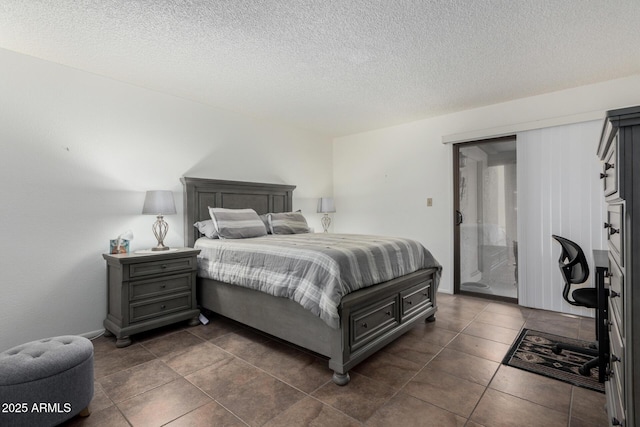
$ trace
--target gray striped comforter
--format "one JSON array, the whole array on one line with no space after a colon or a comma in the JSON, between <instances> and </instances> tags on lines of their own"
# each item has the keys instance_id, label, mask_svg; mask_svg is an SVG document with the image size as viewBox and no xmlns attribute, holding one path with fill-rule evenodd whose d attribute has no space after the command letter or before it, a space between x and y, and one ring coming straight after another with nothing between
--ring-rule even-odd
<instances>
[{"instance_id":1,"label":"gray striped comforter","mask_svg":"<svg viewBox=\"0 0 640 427\"><path fill-rule=\"evenodd\" d=\"M198 276L258 290L272 295L292 299L318 316L334 329L339 327L338 307L342 296L359 289L377 284L426 268L438 267L435 279L436 288L439 280L441 267L428 250L418 242L410 239L376 236L317 233L290 235L270 235L262 237L243 239L215 239L199 238L194 246L201 251L198 257Z\"/></svg>"}]
</instances>

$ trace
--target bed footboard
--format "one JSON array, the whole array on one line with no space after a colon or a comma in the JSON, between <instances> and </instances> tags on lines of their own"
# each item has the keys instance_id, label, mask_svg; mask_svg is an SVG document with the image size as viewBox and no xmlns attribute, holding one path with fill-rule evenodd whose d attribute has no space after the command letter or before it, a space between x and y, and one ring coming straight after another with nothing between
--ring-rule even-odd
<instances>
[{"instance_id":1,"label":"bed footboard","mask_svg":"<svg viewBox=\"0 0 640 427\"><path fill-rule=\"evenodd\" d=\"M435 320L436 304L436 291L434 283L435 269L425 269L384 283L370 288L366 288L343 297L341 305L342 355L334 354L328 364L337 374L347 374L348 370L393 341L413 327L417 322Z\"/></svg>"},{"instance_id":2,"label":"bed footboard","mask_svg":"<svg viewBox=\"0 0 640 427\"><path fill-rule=\"evenodd\" d=\"M198 303L204 308L329 358L329 367L334 371L333 380L337 385L346 385L349 381L349 370L406 332L419 321L435 320L436 304L436 290L434 284L435 269L425 269L384 283L354 292L344 297L340 306L341 325L339 329L332 329L318 317L291 300L276 297L253 290L208 279L198 278Z\"/></svg>"}]
</instances>

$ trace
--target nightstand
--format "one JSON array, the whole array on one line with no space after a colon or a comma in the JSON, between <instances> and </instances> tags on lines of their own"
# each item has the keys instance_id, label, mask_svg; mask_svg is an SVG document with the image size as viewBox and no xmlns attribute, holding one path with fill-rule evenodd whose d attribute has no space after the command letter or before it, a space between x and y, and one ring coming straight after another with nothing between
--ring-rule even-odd
<instances>
[{"instance_id":1,"label":"nightstand","mask_svg":"<svg viewBox=\"0 0 640 427\"><path fill-rule=\"evenodd\" d=\"M200 250L189 248L181 248L162 252L117 254L102 254L107 263L107 284L108 288L107 309L107 316L104 322L105 336L116 335L116 347L125 347L131 344L130 335L189 319L192 326L198 325L199 310L196 305L196 290L197 256Z\"/></svg>"}]
</instances>

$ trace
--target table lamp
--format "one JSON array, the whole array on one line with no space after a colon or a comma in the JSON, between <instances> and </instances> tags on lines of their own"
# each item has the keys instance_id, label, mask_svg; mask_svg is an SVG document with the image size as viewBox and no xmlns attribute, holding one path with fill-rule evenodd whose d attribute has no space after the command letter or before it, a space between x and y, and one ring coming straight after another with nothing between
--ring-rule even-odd
<instances>
[{"instance_id":1,"label":"table lamp","mask_svg":"<svg viewBox=\"0 0 640 427\"><path fill-rule=\"evenodd\" d=\"M157 220L152 227L153 232L159 244L151 250L155 251L169 250L169 247L165 246L163 241L166 236L169 227L167 222L164 222L163 215L176 214L176 209L172 192L167 190L156 190L152 191L147 191L145 197L142 214L152 214L157 216Z\"/></svg>"},{"instance_id":2,"label":"table lamp","mask_svg":"<svg viewBox=\"0 0 640 427\"><path fill-rule=\"evenodd\" d=\"M334 203L333 198L323 198L325 197L319 199L317 213L324 213L324 215L321 219L321 223L323 227L325 233L327 233L331 223L331 219L327 213L335 213L335 207Z\"/></svg>"}]
</instances>

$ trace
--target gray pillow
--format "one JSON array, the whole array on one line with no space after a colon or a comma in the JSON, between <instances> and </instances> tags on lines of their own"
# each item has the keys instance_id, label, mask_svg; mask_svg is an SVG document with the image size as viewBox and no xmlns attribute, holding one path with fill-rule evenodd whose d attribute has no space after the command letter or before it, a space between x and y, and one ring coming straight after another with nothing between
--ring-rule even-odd
<instances>
[{"instance_id":1,"label":"gray pillow","mask_svg":"<svg viewBox=\"0 0 640 427\"><path fill-rule=\"evenodd\" d=\"M265 236L267 232L264 224L256 212L252 209L236 209L214 208L209 207L209 212L219 236L222 239L238 239Z\"/></svg>"},{"instance_id":2,"label":"gray pillow","mask_svg":"<svg viewBox=\"0 0 640 427\"><path fill-rule=\"evenodd\" d=\"M290 212L286 213L272 213L268 214L270 230L272 234L295 234L308 233L311 231L303 215L299 212Z\"/></svg>"},{"instance_id":3,"label":"gray pillow","mask_svg":"<svg viewBox=\"0 0 640 427\"><path fill-rule=\"evenodd\" d=\"M200 221L193 224L199 231L203 235L208 238L213 239L218 238L218 234L216 230L214 225L213 220L207 220L203 221Z\"/></svg>"}]
</instances>

